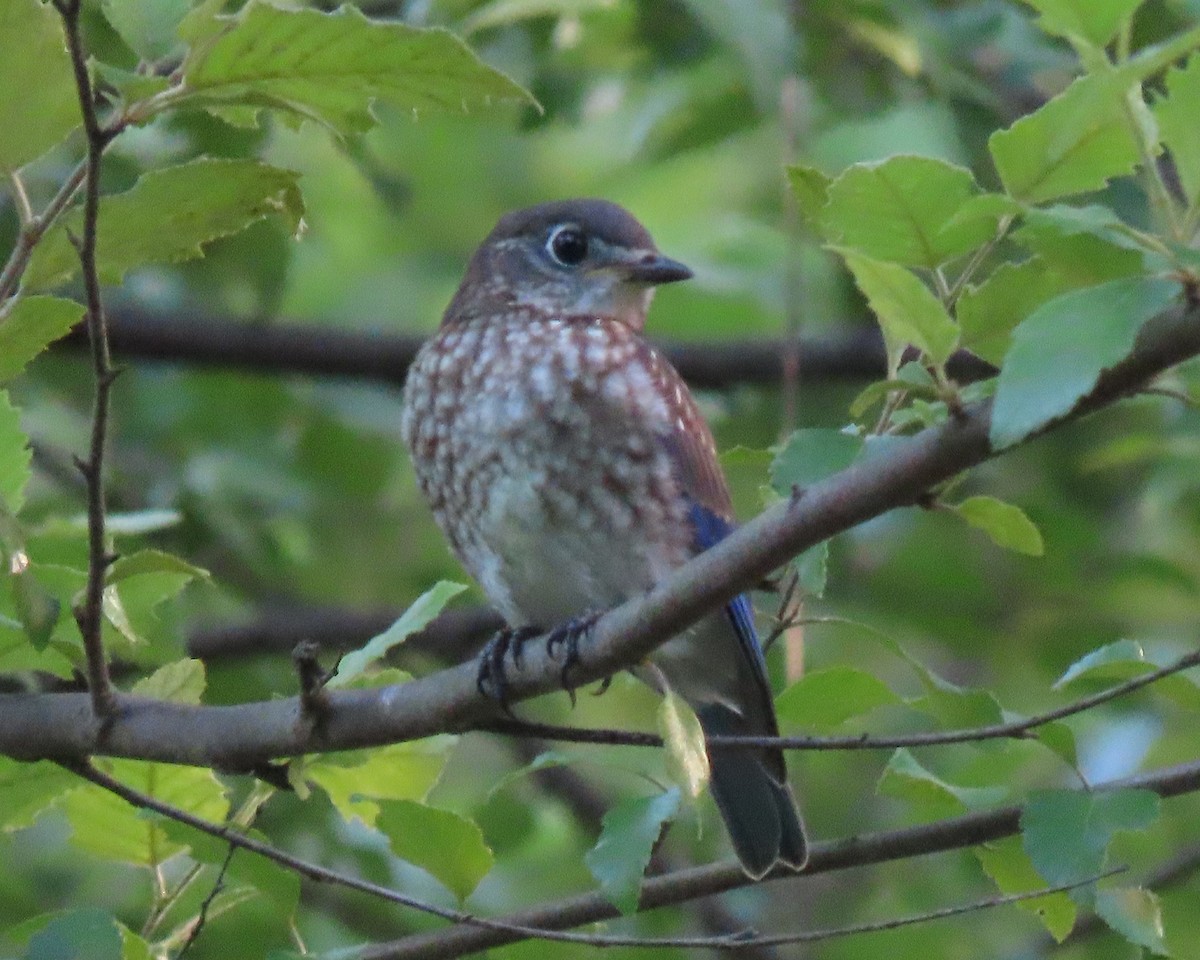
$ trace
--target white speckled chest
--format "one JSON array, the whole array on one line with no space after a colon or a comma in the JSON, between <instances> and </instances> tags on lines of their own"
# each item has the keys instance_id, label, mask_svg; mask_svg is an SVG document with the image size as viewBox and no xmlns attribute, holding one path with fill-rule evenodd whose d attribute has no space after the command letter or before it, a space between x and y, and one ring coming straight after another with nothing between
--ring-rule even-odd
<instances>
[{"instance_id":1,"label":"white speckled chest","mask_svg":"<svg viewBox=\"0 0 1200 960\"><path fill-rule=\"evenodd\" d=\"M552 319L515 307L503 318L469 318L444 327L422 350L409 373L402 430L421 487L456 554L510 623L549 626L592 608L606 608L650 587L692 553L685 501L664 440L699 417L673 369L631 329L616 321L582 317Z\"/></svg>"}]
</instances>

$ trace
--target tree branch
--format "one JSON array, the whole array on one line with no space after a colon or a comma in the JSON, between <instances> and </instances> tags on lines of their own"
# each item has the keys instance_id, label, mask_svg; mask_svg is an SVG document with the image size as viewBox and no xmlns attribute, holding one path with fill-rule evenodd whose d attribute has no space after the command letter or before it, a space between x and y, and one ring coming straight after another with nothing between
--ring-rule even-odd
<instances>
[{"instance_id":1,"label":"tree branch","mask_svg":"<svg viewBox=\"0 0 1200 960\"><path fill-rule=\"evenodd\" d=\"M98 717L110 716L115 702L102 637L102 605L105 577L112 558L108 555L105 529L104 460L108 425L110 393L116 373L111 365L105 317L96 266L96 254L100 167L103 152L118 130L102 128L97 117L87 62L80 34L80 0L54 0L61 17L74 73L87 144L83 233L77 245L86 294L87 314L86 320L95 383L89 458L77 462L87 484L88 574L83 603L74 610L85 648L92 711Z\"/></svg>"},{"instance_id":2,"label":"tree branch","mask_svg":"<svg viewBox=\"0 0 1200 960\"><path fill-rule=\"evenodd\" d=\"M217 707L174 704L121 696L105 738L77 694L13 694L0 697L0 753L20 759L73 759L98 752L241 771L273 758L320 750L351 749L469 728L497 719L497 705L477 694L475 665L468 663L396 687L331 691L324 723L310 733L301 722L298 698ZM888 510L916 503L930 488L995 455L988 442L989 401L966 408L960 417L904 440L886 453L854 465L807 490L800 499L778 503L681 568L645 596L630 600L603 616L579 647L574 676L579 684L600 680L644 658L663 639L677 634L732 597L754 586L802 550ZM1171 309L1146 325L1131 356L1105 372L1095 389L1058 423L1085 416L1142 387L1151 377L1200 352L1200 306L1188 304ZM528 643L521 668L508 668L512 702L560 688L561 665L538 643Z\"/></svg>"},{"instance_id":3,"label":"tree branch","mask_svg":"<svg viewBox=\"0 0 1200 960\"><path fill-rule=\"evenodd\" d=\"M940 821L897 830L848 837L813 844L808 865L800 875L781 868L760 882L787 880L798 884L820 874L975 846L1019 833L1020 807L1012 806L988 811L970 813ZM357 960L444 960L513 942L502 934L461 926L415 935L364 949ZM645 879L641 889L639 912L676 904L753 884L734 860ZM616 918L620 913L599 893L589 893L569 897L509 915L504 920L515 925L546 929L569 928ZM1200 760L1096 786L1103 790L1131 787L1150 789L1165 798L1200 791Z\"/></svg>"},{"instance_id":4,"label":"tree branch","mask_svg":"<svg viewBox=\"0 0 1200 960\"><path fill-rule=\"evenodd\" d=\"M424 336L344 331L296 323L253 324L242 320L185 310L166 315L129 303L114 308L110 320L111 344L123 357L245 369L253 372L342 377L401 385ZM699 343L671 342L658 344L684 377L697 388L721 388L736 384L778 385L783 379L783 341L764 340ZM884 376L886 364L882 340L873 325L846 323L847 332L820 338L803 339L797 374L807 382L836 379L866 379ZM962 350L950 361L950 374L964 383L993 374L995 369ZM62 347L80 349L87 345L83 329L79 328L61 342ZM395 322L380 320L379 328L393 327Z\"/></svg>"}]
</instances>

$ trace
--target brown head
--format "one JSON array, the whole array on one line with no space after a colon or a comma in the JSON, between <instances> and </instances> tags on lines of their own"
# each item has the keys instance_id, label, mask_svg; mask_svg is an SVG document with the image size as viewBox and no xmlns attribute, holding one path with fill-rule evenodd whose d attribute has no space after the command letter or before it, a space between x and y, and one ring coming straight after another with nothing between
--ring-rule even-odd
<instances>
[{"instance_id":1,"label":"brown head","mask_svg":"<svg viewBox=\"0 0 1200 960\"><path fill-rule=\"evenodd\" d=\"M595 199L576 199L542 204L504 215L474 254L462 283L444 316L443 325L516 305L534 307L556 316L597 315L619 320L636 330L641 330L654 286L691 278L692 272L684 265L661 254L647 231L628 211L611 202Z\"/></svg>"}]
</instances>

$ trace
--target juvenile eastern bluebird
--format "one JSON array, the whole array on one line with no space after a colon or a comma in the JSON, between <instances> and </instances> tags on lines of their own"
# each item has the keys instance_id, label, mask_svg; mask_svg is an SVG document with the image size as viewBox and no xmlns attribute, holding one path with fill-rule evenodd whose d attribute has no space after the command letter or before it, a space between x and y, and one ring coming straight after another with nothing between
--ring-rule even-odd
<instances>
[{"instance_id":1,"label":"juvenile eastern bluebird","mask_svg":"<svg viewBox=\"0 0 1200 960\"><path fill-rule=\"evenodd\" d=\"M609 608L652 588L675 568L724 537L733 528L732 504L710 431L680 375L641 335L654 286L690 278L689 268L661 254L643 226L621 207L599 199L545 203L504 216L476 252L435 336L423 347L408 374L402 428L419 484L454 551L513 629L482 660L481 682L503 697L503 655L509 641L564 622L568 633L590 623L587 612ZM748 598L744 594L684 633L667 641L650 657L667 683L693 707L706 735L778 735L772 696ZM779 749L710 749L711 788L745 872L759 878L778 862L800 870L808 859L806 838Z\"/></svg>"}]
</instances>

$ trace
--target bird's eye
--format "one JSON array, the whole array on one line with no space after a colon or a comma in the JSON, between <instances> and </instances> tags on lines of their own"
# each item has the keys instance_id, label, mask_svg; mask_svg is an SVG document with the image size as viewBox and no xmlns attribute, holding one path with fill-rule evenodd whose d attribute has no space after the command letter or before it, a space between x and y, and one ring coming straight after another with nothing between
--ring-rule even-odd
<instances>
[{"instance_id":1,"label":"bird's eye","mask_svg":"<svg viewBox=\"0 0 1200 960\"><path fill-rule=\"evenodd\" d=\"M559 263L565 266L575 266L579 264L586 258L588 251L588 244L587 237L577 228L569 226L564 226L556 229L551 235L547 243L547 249L553 258Z\"/></svg>"}]
</instances>

